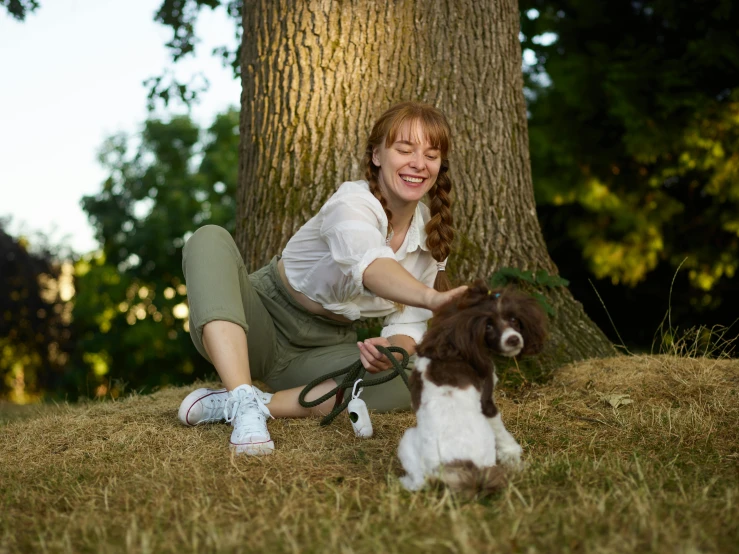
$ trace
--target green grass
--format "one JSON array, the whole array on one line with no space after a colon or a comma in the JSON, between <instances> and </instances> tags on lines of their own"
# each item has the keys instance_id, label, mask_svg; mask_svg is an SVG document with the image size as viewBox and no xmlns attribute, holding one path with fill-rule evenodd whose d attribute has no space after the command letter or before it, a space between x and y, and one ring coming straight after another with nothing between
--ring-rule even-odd
<instances>
[{"instance_id":1,"label":"green grass","mask_svg":"<svg viewBox=\"0 0 739 554\"><path fill-rule=\"evenodd\" d=\"M151 395L44 410L0 425L0 552L454 552L591 553L630 552L710 553L739 552L739 362L666 356L626 356L577 364L561 370L550 384L497 392L506 425L523 445L526 466L498 496L462 503L443 491L406 492L399 486L396 448L403 431L415 421L411 414L374 415L375 438L355 439L344 415L326 429L313 420L280 420L269 423L278 450L266 458L231 457L227 448L230 429L226 424L186 428L177 422L177 406L189 389L168 389ZM615 394L632 401L614 408L609 401Z\"/></svg>"}]
</instances>

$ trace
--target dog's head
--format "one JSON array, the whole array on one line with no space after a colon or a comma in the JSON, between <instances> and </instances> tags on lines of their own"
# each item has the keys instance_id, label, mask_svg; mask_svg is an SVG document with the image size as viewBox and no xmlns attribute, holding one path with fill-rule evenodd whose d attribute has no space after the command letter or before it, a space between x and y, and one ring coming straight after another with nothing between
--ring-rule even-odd
<instances>
[{"instance_id":1,"label":"dog's head","mask_svg":"<svg viewBox=\"0 0 739 554\"><path fill-rule=\"evenodd\" d=\"M481 392L481 410L486 417L493 417L498 413L493 400L494 378L493 352L505 356L511 356L535 354L541 351L546 334L546 315L535 299L510 287L499 289L489 289L482 280L477 280L466 292L444 306L434 315L429 328L417 350L421 356L440 361L464 361L474 369L478 380L477 386Z\"/></svg>"},{"instance_id":2,"label":"dog's head","mask_svg":"<svg viewBox=\"0 0 739 554\"><path fill-rule=\"evenodd\" d=\"M503 356L510 357L521 355L531 355L539 353L543 347L546 334L546 315L536 299L511 287L482 291L489 299L489 317L486 327L486 343L491 351Z\"/></svg>"},{"instance_id":3,"label":"dog's head","mask_svg":"<svg viewBox=\"0 0 739 554\"><path fill-rule=\"evenodd\" d=\"M434 359L463 359L477 368L486 369L490 364L490 353L506 356L531 355L541 351L546 334L546 316L537 300L511 287L492 289L488 288L482 280L477 280L466 292L444 306L434 315L429 328L418 350L421 355Z\"/></svg>"}]
</instances>

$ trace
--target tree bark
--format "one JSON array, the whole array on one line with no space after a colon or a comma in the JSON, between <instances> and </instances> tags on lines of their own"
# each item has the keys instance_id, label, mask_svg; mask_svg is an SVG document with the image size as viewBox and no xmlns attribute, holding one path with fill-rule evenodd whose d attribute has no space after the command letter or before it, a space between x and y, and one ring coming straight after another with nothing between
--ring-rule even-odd
<instances>
[{"instance_id":1,"label":"tree bark","mask_svg":"<svg viewBox=\"0 0 739 554\"><path fill-rule=\"evenodd\" d=\"M488 277L500 267L541 270L555 276L558 270L548 254L537 219L530 168L519 34L519 16L517 0L345 0L262 0L246 2L243 10L241 146L237 241L250 271L259 268L280 251L294 232L313 215L343 181L364 178L361 156L372 124L383 111L400 100L418 100L434 104L448 116L454 135L450 174L455 186L453 211L457 235L450 259L450 277L459 282ZM555 311L550 344L542 360L549 367L580 359L615 354L612 346L565 288L544 291Z\"/></svg>"}]
</instances>

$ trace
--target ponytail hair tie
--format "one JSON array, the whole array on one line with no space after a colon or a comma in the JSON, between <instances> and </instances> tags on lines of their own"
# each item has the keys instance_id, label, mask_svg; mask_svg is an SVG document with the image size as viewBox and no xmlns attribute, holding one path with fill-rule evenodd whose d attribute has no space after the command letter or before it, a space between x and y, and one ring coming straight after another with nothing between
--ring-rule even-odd
<instances>
[{"instance_id":1,"label":"ponytail hair tie","mask_svg":"<svg viewBox=\"0 0 739 554\"><path fill-rule=\"evenodd\" d=\"M442 262L437 262L436 267L437 265L437 271L445 271L445 264Z\"/></svg>"}]
</instances>

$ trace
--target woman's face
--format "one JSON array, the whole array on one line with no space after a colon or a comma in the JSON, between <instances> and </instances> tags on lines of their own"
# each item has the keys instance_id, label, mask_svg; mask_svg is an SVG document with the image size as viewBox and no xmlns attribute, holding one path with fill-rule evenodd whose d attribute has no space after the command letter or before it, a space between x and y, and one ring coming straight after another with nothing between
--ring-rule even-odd
<instances>
[{"instance_id":1,"label":"woman's face","mask_svg":"<svg viewBox=\"0 0 739 554\"><path fill-rule=\"evenodd\" d=\"M411 203L416 204L432 188L438 176L441 164L441 151L429 143L422 127L418 122L404 124L399 130L394 141L389 147L385 147L385 140L374 149L372 161L379 169L378 184L391 210L405 207Z\"/></svg>"}]
</instances>

